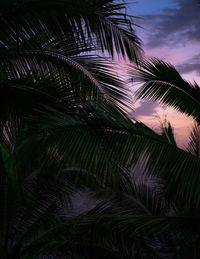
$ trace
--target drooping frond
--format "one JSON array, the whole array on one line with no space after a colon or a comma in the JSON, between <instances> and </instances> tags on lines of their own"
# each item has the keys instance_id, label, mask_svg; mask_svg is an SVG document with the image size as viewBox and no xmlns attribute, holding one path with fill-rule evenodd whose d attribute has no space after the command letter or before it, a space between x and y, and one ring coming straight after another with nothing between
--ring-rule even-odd
<instances>
[{"instance_id":1,"label":"drooping frond","mask_svg":"<svg viewBox=\"0 0 200 259\"><path fill-rule=\"evenodd\" d=\"M200 105L200 89L197 83L192 84L183 79L175 68L171 65L162 61L155 59L150 60L152 61L145 61L142 66L142 68L135 68L135 80L143 84L139 90L137 94L137 98L147 98L147 99L161 102L163 104L169 105L173 107L186 115L191 116L200 124L200 117L199 113ZM134 78L134 71L133 76Z\"/></svg>"},{"instance_id":2,"label":"drooping frond","mask_svg":"<svg viewBox=\"0 0 200 259\"><path fill-rule=\"evenodd\" d=\"M87 43L84 46L96 46L97 50L108 51L113 57L116 53L128 56L130 60L139 61L141 57L141 43L139 39L136 35L133 26L132 18L127 15L125 11L126 6L125 3L112 0L102 0L98 1L94 0L86 1L79 0L75 1L70 0L60 1L47 1L43 0L39 2L31 1L33 0L19 2L14 0L9 2L3 1L0 10L1 15L0 30L1 46L8 48L21 48L29 50L39 49L42 50L54 50L58 48L64 48L66 38L75 38L79 41Z\"/></svg>"},{"instance_id":3,"label":"drooping frond","mask_svg":"<svg viewBox=\"0 0 200 259\"><path fill-rule=\"evenodd\" d=\"M0 68L2 76L2 84L8 83L11 85L13 80L17 84L16 80L31 74L39 78L54 78L54 81L59 89L66 83L68 87L64 87L67 92L69 90L69 84L72 92L76 91L75 87L81 88L89 94L89 91L95 93L96 91L95 97L98 92L108 100L122 107L131 105L129 91L122 79L119 78L109 60L89 55L75 55L69 50L66 56L59 52L51 51L46 51L36 50L23 52L19 55L12 51L5 52L3 49L0 60L1 68ZM34 90L34 85L31 85L32 89ZM26 91L26 86L23 87ZM9 81L3 82L7 79Z\"/></svg>"},{"instance_id":4,"label":"drooping frond","mask_svg":"<svg viewBox=\"0 0 200 259\"><path fill-rule=\"evenodd\" d=\"M52 109L44 111L38 113L35 121L34 117L30 119L29 123L31 131L27 131L29 137L24 143L21 139L18 144L24 158L29 155L35 157L40 148L40 152L41 157L56 156L59 160L62 168L64 164L70 167L76 167L85 169L96 176L99 181L104 185L111 185L115 188L120 188L121 176L121 171L127 172L133 169L138 161L142 164L143 168L148 174L165 180L166 184L166 191L170 191L174 187L173 197L178 200L183 199L188 202L193 202L199 205L199 191L197 187L200 181L199 175L200 167L198 158L180 149L173 143L170 144L168 140L157 134L141 123L133 123L120 111L111 105L105 102L100 103L90 102L85 102L77 111L76 116L69 114L65 114ZM35 149L30 149L30 140ZM28 160L26 158L23 163Z\"/></svg>"}]
</instances>

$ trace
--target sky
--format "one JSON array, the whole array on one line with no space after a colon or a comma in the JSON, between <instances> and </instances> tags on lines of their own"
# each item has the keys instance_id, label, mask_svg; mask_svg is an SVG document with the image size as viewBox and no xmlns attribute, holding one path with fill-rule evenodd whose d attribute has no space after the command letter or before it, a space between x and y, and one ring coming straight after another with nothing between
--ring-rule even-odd
<instances>
[{"instance_id":1,"label":"sky","mask_svg":"<svg viewBox=\"0 0 200 259\"><path fill-rule=\"evenodd\" d=\"M155 57L171 63L175 66L182 76L182 77L191 82L196 81L200 84L200 5L198 5L197 0L125 0L128 4L127 13L140 17L140 18L134 20L136 24L143 28L136 28L137 34L143 42L143 48L147 57ZM184 148L188 140L189 134L188 134L192 126L192 119L181 114L173 110L174 109L162 106L157 103L150 102L143 100L135 104L135 110L130 112L129 115L143 122L157 131L161 122L166 116L173 126L178 145Z\"/></svg>"}]
</instances>

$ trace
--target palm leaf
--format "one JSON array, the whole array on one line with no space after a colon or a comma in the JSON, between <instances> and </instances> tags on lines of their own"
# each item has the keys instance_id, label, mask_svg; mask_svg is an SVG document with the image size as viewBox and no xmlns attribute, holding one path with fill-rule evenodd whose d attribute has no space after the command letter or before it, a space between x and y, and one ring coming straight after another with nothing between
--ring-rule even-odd
<instances>
[{"instance_id":1,"label":"palm leaf","mask_svg":"<svg viewBox=\"0 0 200 259\"><path fill-rule=\"evenodd\" d=\"M192 84L183 79L175 68L171 65L162 61L155 59L150 60L152 61L145 61L141 68L135 70L135 80L139 82L143 83L137 94L137 98L146 98L150 100L162 102L160 103L164 104L169 105L173 107L186 115L191 116L200 124L199 112L200 104L200 89L196 82Z\"/></svg>"},{"instance_id":2,"label":"palm leaf","mask_svg":"<svg viewBox=\"0 0 200 259\"><path fill-rule=\"evenodd\" d=\"M189 152L194 155L198 157L199 159L200 157L200 132L198 124L194 124L194 125L190 134L190 137L187 149L188 151Z\"/></svg>"},{"instance_id":3,"label":"palm leaf","mask_svg":"<svg viewBox=\"0 0 200 259\"><path fill-rule=\"evenodd\" d=\"M114 197L110 198L104 198L102 202L86 214L78 217L75 222L78 228L82 229L86 239L92 240L103 247L110 247L111 251L115 249L124 256L138 256L138 258L150 258L147 256L158 256L158 258L163 258L163 256L179 254L176 250L175 245L186 251L193 253L193 244L199 241L198 231L195 226L199 218L194 218L194 224L191 224L191 215L181 214L175 215L175 212L158 192L152 192L152 188L142 185L136 185L126 177L126 184L127 188L123 189L122 193L115 193Z\"/></svg>"},{"instance_id":4,"label":"palm leaf","mask_svg":"<svg viewBox=\"0 0 200 259\"><path fill-rule=\"evenodd\" d=\"M83 42L91 43L89 44L97 47L97 49L106 50L113 56L115 52L124 56L128 56L131 60L138 61L141 56L141 44L133 29L133 24L130 17L124 11L126 7L125 3L112 0L102 1L77 1L75 2L70 0L60 1L44 1L37 2L33 1L28 1L16 4L16 1L3 2L0 9L1 15L1 32L0 37L2 46L10 48L14 46L20 47L22 45L26 46L26 50L30 49L34 50L36 46L42 48L52 47L52 43L56 40L58 42L63 42L62 47L64 44L64 40L69 37L79 39Z\"/></svg>"},{"instance_id":5,"label":"palm leaf","mask_svg":"<svg viewBox=\"0 0 200 259\"><path fill-rule=\"evenodd\" d=\"M157 134L141 123L133 123L120 111L106 102L98 103L92 102L84 102L77 112L77 116L67 115L62 112L50 109L37 115L35 124L34 117L30 119L31 131L28 136L25 136L26 141L19 140L19 148L25 158L28 154L34 157L40 149L40 157L55 157L60 158L60 164L62 168L66 163L70 167L76 167L88 170L91 173L95 174L102 183L112 185L116 188L120 188L121 176L121 171L129 171L135 169L138 162L142 163L144 171L148 172L148 174L163 179L166 183L166 191L170 192L171 188L174 188L173 198L178 200L183 199L188 202L194 202L193 206L198 206L199 202L199 192L197 187L200 181L199 174L200 166L198 158L179 148L173 143L169 144L169 140ZM36 146L35 152L29 148L29 143L30 139Z\"/></svg>"},{"instance_id":6,"label":"palm leaf","mask_svg":"<svg viewBox=\"0 0 200 259\"><path fill-rule=\"evenodd\" d=\"M51 51L42 51L37 50L19 54L21 55L19 56L12 52L7 51L1 55L1 64L5 64L1 68L1 72L3 76L2 83L11 84L21 77L26 77L31 74L40 78L53 78L58 87L61 88L66 82L65 91L69 90L70 80L75 80L84 87L92 92L98 91L105 96L104 97L120 106L130 106L131 103L128 89L122 79L117 76L112 66L108 60L103 59L93 56L66 56L59 52ZM71 88L75 86L79 88L81 87L71 83ZM74 92L77 89L70 89ZM56 69L61 66L63 68ZM34 86L32 83L32 87L34 90ZM72 53L69 50L69 55ZM7 78L10 82L6 81Z\"/></svg>"}]
</instances>

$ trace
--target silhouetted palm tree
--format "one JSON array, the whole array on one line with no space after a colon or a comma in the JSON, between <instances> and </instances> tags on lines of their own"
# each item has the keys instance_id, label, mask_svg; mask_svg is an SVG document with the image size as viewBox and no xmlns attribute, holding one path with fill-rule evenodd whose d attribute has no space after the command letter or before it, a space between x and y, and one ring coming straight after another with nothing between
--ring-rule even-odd
<instances>
[{"instance_id":1,"label":"silhouetted palm tree","mask_svg":"<svg viewBox=\"0 0 200 259\"><path fill-rule=\"evenodd\" d=\"M114 127L114 131L121 133L120 126L128 121L127 117L112 104L127 105L127 89L123 83L115 74L110 64L110 60L96 56L101 52L105 52L112 56L119 54L137 63L140 61L141 55L140 41L134 33L132 20L124 13L125 4L114 1L67 1L2 1L0 9L0 87L1 93L0 116L1 134L0 138L1 148L0 156L1 160L1 236L0 249L2 258L36 258L50 253L56 257L61 255L60 246L69 242L71 238L70 229L67 234L68 223L64 216L67 203L61 203L78 187L88 186L97 189L101 180L100 186L105 186L106 182L116 183L119 187L119 171L116 177L108 173L109 166L118 167L102 152L110 146L106 142L109 138L109 124ZM121 124L116 122L116 115L122 116ZM110 147L106 152L111 155ZM106 137L102 144L102 136ZM66 249L64 255L69 253Z\"/></svg>"},{"instance_id":2,"label":"silhouetted palm tree","mask_svg":"<svg viewBox=\"0 0 200 259\"><path fill-rule=\"evenodd\" d=\"M99 204L95 208L75 219L75 224L81 235L81 239L78 235L76 240L87 240L88 242L83 253L88 258L93 258L95 255L95 248L97 248L98 254L107 253L104 251L109 251L110 258L186 258L198 258L200 254L199 245L200 241L199 228L199 204L194 200L190 201L182 191L174 178L169 179L168 175L175 177L177 173L184 174L184 168L180 171L172 170L169 159L165 154L165 158L168 162L169 167L165 169L165 174L161 167L164 160L161 150L161 145L160 150L161 157L155 158L154 152L150 152L148 157L140 159L140 163L146 163L146 171L134 171L130 174L125 174L119 190L109 194L101 196ZM175 141L172 142L168 139L174 139L173 132L170 124L162 127L161 135L171 143L174 147L173 154L177 156L180 151L176 147ZM188 147L189 152L194 153L196 145L193 144L199 142L199 136L196 134L197 126L195 126L191 134L191 138ZM182 198L177 198L177 188L182 195ZM198 185L194 191L198 191ZM190 153L186 153L190 158ZM179 160L175 166L179 165ZM194 165L190 164L191 168Z\"/></svg>"}]
</instances>

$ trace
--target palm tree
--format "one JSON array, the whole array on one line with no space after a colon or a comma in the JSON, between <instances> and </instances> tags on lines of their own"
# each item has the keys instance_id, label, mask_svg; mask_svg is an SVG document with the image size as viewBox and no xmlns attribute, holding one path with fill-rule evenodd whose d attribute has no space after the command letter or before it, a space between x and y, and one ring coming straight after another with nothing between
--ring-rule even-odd
<instances>
[{"instance_id":1,"label":"palm tree","mask_svg":"<svg viewBox=\"0 0 200 259\"><path fill-rule=\"evenodd\" d=\"M199 188L200 184L199 175L200 168L199 157L199 88L197 83L192 84L183 79L178 72L172 65L156 59L144 62L142 68L134 68L134 76L142 85L138 92L138 98L147 98L151 100L159 101L163 104L171 105L182 112L193 117L196 122L191 132L190 139L186 151L177 147L172 128L170 124L165 123L162 127L161 138L154 132L140 124L139 128L135 132L131 132L130 137L132 149L129 149L129 160L134 150L137 154L131 158L130 164L143 163L143 172L146 176L145 180L153 176L156 183L156 189L154 190L148 186L140 187L129 181L125 184L120 186L131 186L132 193L127 195L127 188L125 187L116 193L114 198L109 198L88 214L80 217L80 226L92 230L90 237L86 231L87 238L91 239L91 245L96 242L101 247L109 249L120 254L120 258L138 256L142 258L147 254L153 258L159 258L163 256L161 247L163 247L166 255L167 251L178 258L188 258L189 255L193 258L198 258L200 251L198 250L199 244L198 224L199 218ZM142 245L137 239L142 240ZM119 244L125 245L120 248ZM140 133L143 127L143 134ZM99 223L101 226L99 230Z\"/></svg>"},{"instance_id":2,"label":"palm tree","mask_svg":"<svg viewBox=\"0 0 200 259\"><path fill-rule=\"evenodd\" d=\"M117 188L120 180L119 165L116 161L119 155L115 156L115 164L111 158L112 150L109 146L111 142L110 126L114 126L112 131L123 135L121 129L124 123L128 128L132 125L120 108L128 102L127 89L123 83L115 74L109 62L116 53L128 58L138 64L141 58L141 47L140 41L135 34L131 18L124 13L125 4L113 0L103 1L67 1L8 1L2 2L0 9L0 70L1 92L0 118L1 132L0 140L1 146L1 212L1 242L0 247L2 258L34 258L51 254L60 257L59 249L61 245L72 243L68 222L63 215L66 211L66 202L61 202L70 196L74 189L86 186L97 189L98 185L103 186L109 182ZM104 52L112 58L99 58L99 52ZM122 118L120 122L115 122L118 115ZM66 256L71 251L67 249L63 251ZM109 173L111 169L116 172L115 176ZM102 150L108 151L105 155ZM112 140L118 138L114 135ZM120 157L125 160L120 152Z\"/></svg>"},{"instance_id":3,"label":"palm tree","mask_svg":"<svg viewBox=\"0 0 200 259\"><path fill-rule=\"evenodd\" d=\"M97 250L100 257L105 254L109 258L126 258L134 256L145 256L148 252L153 256L161 251L155 248L158 244L173 247L172 252L183 247L179 245L188 241L186 237L189 233L189 248L196 247L188 250L197 253L198 233L187 227L192 218L184 216L182 221L181 207L184 202L184 213L191 214L191 206L197 213L199 204L199 192L197 187L199 179L197 173L200 169L199 159L192 154L178 148L172 136L170 126L163 132L163 136L157 134L141 123L131 121L121 109L129 100L126 87L111 68L109 59L101 58L97 55L101 52L112 57L117 53L137 63L141 62L141 51L140 42L133 30L131 20L123 11L126 4L111 0L76 1L67 0L63 1L21 1L11 1L2 3L0 10L1 14L0 33L0 68L2 97L0 106L1 144L1 206L3 213L1 217L2 240L0 248L4 258L30 258L53 255L57 258L67 256L71 258L78 254L92 257ZM106 192L115 196L86 216L89 224L85 224L85 218L72 220L66 219L66 204L62 199L70 199L70 194L76 189L84 186ZM137 167L138 161L143 163L144 170L155 177L157 181L162 181L164 193L160 199L160 191L156 196L146 187L135 186L129 179L128 174ZM103 242L93 235L90 218L95 225L95 232L100 233L99 238L103 237ZM198 117L194 110L198 103L190 109L180 106L196 118ZM83 238L89 241L88 247L83 245ZM173 208L173 217L168 216ZM196 150L191 143L190 150ZM171 190L176 187L173 196Z\"/></svg>"},{"instance_id":4,"label":"palm tree","mask_svg":"<svg viewBox=\"0 0 200 259\"><path fill-rule=\"evenodd\" d=\"M108 192L107 195L101 195L100 201L96 207L88 212L79 216L75 220L75 225L82 237L76 235L76 240L81 243L81 240L87 240L87 246L82 245L80 250L88 258L94 258L96 248L100 257L108 252L108 258L198 258L200 254L199 245L200 240L199 229L199 205L193 201L189 202L184 196L181 200L176 198L176 190L172 189L168 179L167 174L155 174L159 168L155 165L154 172L151 171L153 178L148 175L149 171L143 175L146 177L141 177L141 173L136 175L137 179L132 178L134 175L120 173L125 176L121 184L121 189L114 192ZM170 144L175 146L174 138L172 128L170 124L162 126L161 134ZM194 154L195 149L193 144L199 142L199 136L195 134L197 127L196 125L191 133L191 138L187 149ZM149 165L155 164L155 159L153 151L148 158ZM167 173L171 175L175 172L170 172L170 163ZM178 153L178 147L176 151Z\"/></svg>"},{"instance_id":5,"label":"palm tree","mask_svg":"<svg viewBox=\"0 0 200 259\"><path fill-rule=\"evenodd\" d=\"M103 1L73 1L69 0L63 1L39 1L41 2L29 1L21 2L13 0L8 2L2 2L0 10L1 15L0 30L0 57L1 89L3 98L2 103L2 110L3 118L6 122L9 116L6 112L12 110L30 113L28 110L34 102L36 106L36 100L29 101L27 97L31 95L36 91L35 95L43 94L41 103L44 104L44 98L56 102L58 102L49 95L54 95L53 89L43 90L50 83L40 80L45 78L66 86L62 93L66 97L65 102L74 102L72 93L78 94L76 88L85 87L85 92L87 92L86 87L96 95L103 94L106 99L119 104L127 98L127 90L120 79L112 71L111 60L98 57L101 52L107 52L109 56L113 56L117 54L122 55L137 63L141 60L141 44L133 29L133 24L130 17L126 15L125 10L126 5L113 0ZM35 97L38 103L39 97ZM28 104L29 107L24 107Z\"/></svg>"},{"instance_id":6,"label":"palm tree","mask_svg":"<svg viewBox=\"0 0 200 259\"><path fill-rule=\"evenodd\" d=\"M23 2L14 1L3 1L1 5L1 46L25 52L25 50L32 53L32 55L39 54L46 56L58 57L60 53L60 58L67 56L64 51L69 51L65 43L70 39L73 39L73 44L80 44L88 49L94 46L99 50L106 51L113 56L115 51L119 54L126 55L132 60L138 61L141 51L140 42L133 29L133 24L130 18L125 11L126 6L125 3L113 0L71 1L72 0L56 1L45 1L36 2L31 0Z\"/></svg>"},{"instance_id":7,"label":"palm tree","mask_svg":"<svg viewBox=\"0 0 200 259\"><path fill-rule=\"evenodd\" d=\"M95 51L106 51L113 56L117 53L128 57L138 63L141 55L140 42L133 30L131 19L124 12L125 4L111 0L107 1L78 1L74 2L67 0L52 2L40 1L40 4L33 1L20 2L12 1L1 3L1 33L0 37L1 65L1 123L3 138L13 153L13 146L8 136L15 142L16 135L19 129L26 128L26 134L29 134L28 125L31 116L35 116L36 121L50 107L69 115L71 120L71 114L75 115L76 119L88 122L88 109L94 109L89 102L95 103L100 100L105 100L120 107L129 103L126 86L116 75L107 59L102 59L95 55ZM5 137L5 129L7 129L7 136ZM14 132L10 132L11 127Z\"/></svg>"}]
</instances>

